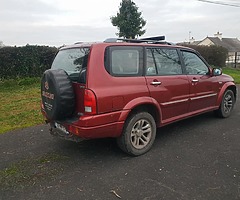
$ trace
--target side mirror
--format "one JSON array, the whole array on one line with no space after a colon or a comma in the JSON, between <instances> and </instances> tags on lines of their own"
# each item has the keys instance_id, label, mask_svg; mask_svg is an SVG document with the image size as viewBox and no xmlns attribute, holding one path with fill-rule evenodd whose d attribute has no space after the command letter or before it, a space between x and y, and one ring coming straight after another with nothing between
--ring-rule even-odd
<instances>
[{"instance_id":1,"label":"side mirror","mask_svg":"<svg viewBox=\"0 0 240 200\"><path fill-rule=\"evenodd\" d=\"M212 71L212 76L218 76L222 75L222 70L217 68L213 68Z\"/></svg>"}]
</instances>

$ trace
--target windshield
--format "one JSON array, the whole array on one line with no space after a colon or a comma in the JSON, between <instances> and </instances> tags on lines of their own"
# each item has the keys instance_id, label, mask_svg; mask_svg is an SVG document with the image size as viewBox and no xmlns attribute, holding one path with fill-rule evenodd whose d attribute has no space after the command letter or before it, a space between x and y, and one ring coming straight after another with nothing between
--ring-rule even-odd
<instances>
[{"instance_id":1,"label":"windshield","mask_svg":"<svg viewBox=\"0 0 240 200\"><path fill-rule=\"evenodd\" d=\"M71 79L75 81L78 80L79 76L79 72L86 71L87 66L88 56L90 49L88 48L71 48L73 49L68 49L60 50L56 56L54 60L51 68L54 69L62 69L66 71L70 78Z\"/></svg>"}]
</instances>

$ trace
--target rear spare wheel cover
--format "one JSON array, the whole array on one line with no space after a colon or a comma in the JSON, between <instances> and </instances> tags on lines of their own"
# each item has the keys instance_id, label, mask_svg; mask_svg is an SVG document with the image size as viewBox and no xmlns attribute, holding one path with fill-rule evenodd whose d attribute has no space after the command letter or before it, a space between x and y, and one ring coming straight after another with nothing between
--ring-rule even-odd
<instances>
[{"instance_id":1,"label":"rear spare wheel cover","mask_svg":"<svg viewBox=\"0 0 240 200\"><path fill-rule=\"evenodd\" d=\"M43 106L48 118L51 120L58 120L66 118L71 117L74 111L75 105L75 98L73 89L71 81L67 74L64 70L60 69L53 70L51 69L44 72L41 83L41 94Z\"/></svg>"}]
</instances>

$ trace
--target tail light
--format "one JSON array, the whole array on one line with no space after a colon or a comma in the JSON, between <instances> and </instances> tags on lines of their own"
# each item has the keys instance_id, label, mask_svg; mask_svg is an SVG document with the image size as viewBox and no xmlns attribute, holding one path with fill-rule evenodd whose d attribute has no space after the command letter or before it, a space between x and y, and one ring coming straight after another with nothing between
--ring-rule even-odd
<instances>
[{"instance_id":1,"label":"tail light","mask_svg":"<svg viewBox=\"0 0 240 200\"><path fill-rule=\"evenodd\" d=\"M90 89L85 89L84 94L84 108L85 114L93 115L97 113L97 106L96 97L93 91L89 90Z\"/></svg>"}]
</instances>

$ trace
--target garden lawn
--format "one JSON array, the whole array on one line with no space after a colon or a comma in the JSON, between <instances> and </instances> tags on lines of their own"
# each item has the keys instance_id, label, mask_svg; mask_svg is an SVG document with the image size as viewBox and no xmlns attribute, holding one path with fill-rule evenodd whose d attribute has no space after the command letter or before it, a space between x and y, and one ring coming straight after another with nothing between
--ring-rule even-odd
<instances>
[{"instance_id":1,"label":"garden lawn","mask_svg":"<svg viewBox=\"0 0 240 200\"><path fill-rule=\"evenodd\" d=\"M1 101L0 108L0 134L15 129L28 127L40 124L44 122L43 118L40 112L40 78L26 78L24 79L8 80L0 81L0 103Z\"/></svg>"},{"instance_id":2,"label":"garden lawn","mask_svg":"<svg viewBox=\"0 0 240 200\"><path fill-rule=\"evenodd\" d=\"M233 77L236 84L240 84L240 68L235 69L237 68L223 68L223 73L227 74Z\"/></svg>"}]
</instances>

